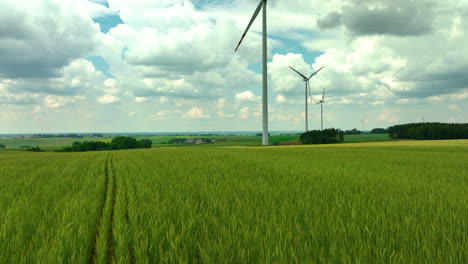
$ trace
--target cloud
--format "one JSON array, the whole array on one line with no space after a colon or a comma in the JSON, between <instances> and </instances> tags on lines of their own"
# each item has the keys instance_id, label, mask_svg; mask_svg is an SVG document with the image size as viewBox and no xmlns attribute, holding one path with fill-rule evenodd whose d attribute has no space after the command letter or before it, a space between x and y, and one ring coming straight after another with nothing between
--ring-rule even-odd
<instances>
[{"instance_id":1,"label":"cloud","mask_svg":"<svg viewBox=\"0 0 468 264\"><path fill-rule=\"evenodd\" d=\"M83 96L79 96L69 97L52 95L48 95L44 98L43 102L44 106L48 108L61 108L65 106L69 106L75 103L84 99L84 97Z\"/></svg>"},{"instance_id":2,"label":"cloud","mask_svg":"<svg viewBox=\"0 0 468 264\"><path fill-rule=\"evenodd\" d=\"M260 97L255 95L253 92L249 91L244 91L246 92L238 93L235 95L235 99L240 102L256 102L260 101L261 98Z\"/></svg>"},{"instance_id":3,"label":"cloud","mask_svg":"<svg viewBox=\"0 0 468 264\"><path fill-rule=\"evenodd\" d=\"M325 29L334 28L342 24L342 16L339 12L335 11L334 11L325 16L324 18L317 20L317 26L321 29Z\"/></svg>"},{"instance_id":4,"label":"cloud","mask_svg":"<svg viewBox=\"0 0 468 264\"><path fill-rule=\"evenodd\" d=\"M187 119L205 119L210 118L210 115L206 114L205 114L203 109L197 107L193 107L182 116L182 118Z\"/></svg>"},{"instance_id":5,"label":"cloud","mask_svg":"<svg viewBox=\"0 0 468 264\"><path fill-rule=\"evenodd\" d=\"M148 98L144 97L135 97L135 102L142 103L148 101Z\"/></svg>"},{"instance_id":6,"label":"cloud","mask_svg":"<svg viewBox=\"0 0 468 264\"><path fill-rule=\"evenodd\" d=\"M221 98L217 100L216 104L218 109L223 109L225 107L226 103L226 99L222 98Z\"/></svg>"},{"instance_id":7,"label":"cloud","mask_svg":"<svg viewBox=\"0 0 468 264\"><path fill-rule=\"evenodd\" d=\"M127 24L121 25L111 30L110 34L116 39L124 43L127 48L126 57L128 63L135 65L156 67L162 70L181 73L192 73L196 70L203 71L226 65L232 58L232 54L226 53L226 48L233 43L234 36L220 33L227 32L234 25L228 20L215 20L207 13L197 11L190 1L168 2L157 4L150 4L142 2L129 5L120 1L110 1L110 6L120 11L120 16ZM183 52L190 50L190 54Z\"/></svg>"},{"instance_id":8,"label":"cloud","mask_svg":"<svg viewBox=\"0 0 468 264\"><path fill-rule=\"evenodd\" d=\"M279 94L275 99L276 102L282 104L280 103L285 103L286 101L286 99L283 95Z\"/></svg>"},{"instance_id":9,"label":"cloud","mask_svg":"<svg viewBox=\"0 0 468 264\"><path fill-rule=\"evenodd\" d=\"M449 109L453 111L460 111L460 109L456 104L452 104L448 106L448 110Z\"/></svg>"},{"instance_id":10,"label":"cloud","mask_svg":"<svg viewBox=\"0 0 468 264\"><path fill-rule=\"evenodd\" d=\"M383 121L387 123L395 123L399 121L400 119L400 117L396 115L400 112L399 110L395 110L389 109L390 110L385 110L381 112L382 113L378 115L378 119L379 121Z\"/></svg>"},{"instance_id":11,"label":"cloud","mask_svg":"<svg viewBox=\"0 0 468 264\"><path fill-rule=\"evenodd\" d=\"M372 1L364 0L366 1L350 1L343 6L341 10L332 12L317 21L318 27L322 29L333 28L342 25L353 35L391 35L403 37L406 36L416 36L430 33L432 30L432 20L433 16L431 6L437 3L433 1L386 1L382 0Z\"/></svg>"},{"instance_id":12,"label":"cloud","mask_svg":"<svg viewBox=\"0 0 468 264\"><path fill-rule=\"evenodd\" d=\"M242 119L247 119L249 117L249 113L250 111L249 107L245 107L241 109L240 108L238 115L239 118Z\"/></svg>"},{"instance_id":13,"label":"cloud","mask_svg":"<svg viewBox=\"0 0 468 264\"><path fill-rule=\"evenodd\" d=\"M119 102L120 100L120 98L112 95L105 95L98 98L98 102L101 104L114 104Z\"/></svg>"},{"instance_id":14,"label":"cloud","mask_svg":"<svg viewBox=\"0 0 468 264\"><path fill-rule=\"evenodd\" d=\"M46 78L60 76L60 70L74 59L80 58L92 51L96 44L96 37L99 31L99 27L93 23L92 19L79 13L73 8L72 1L32 0L25 4L23 2L6 0L0 2L0 53L2 58L0 62L0 77L9 78Z\"/></svg>"},{"instance_id":15,"label":"cloud","mask_svg":"<svg viewBox=\"0 0 468 264\"><path fill-rule=\"evenodd\" d=\"M150 116L150 119L153 120L165 120L169 119L170 116L173 116L177 114L179 114L182 112L179 110L161 110Z\"/></svg>"},{"instance_id":16,"label":"cloud","mask_svg":"<svg viewBox=\"0 0 468 264\"><path fill-rule=\"evenodd\" d=\"M292 116L294 115L284 114L275 114L271 116L271 120L274 121L291 121L296 119L298 117Z\"/></svg>"},{"instance_id":17,"label":"cloud","mask_svg":"<svg viewBox=\"0 0 468 264\"><path fill-rule=\"evenodd\" d=\"M160 96L159 101L161 103L165 103L170 101L168 97L164 96Z\"/></svg>"},{"instance_id":18,"label":"cloud","mask_svg":"<svg viewBox=\"0 0 468 264\"><path fill-rule=\"evenodd\" d=\"M71 61L68 65L64 66L62 70L62 76L51 78L27 79L21 78L4 85L5 87L10 93L17 94L22 94L26 93L35 94L50 94L68 96L74 96L79 93L83 93L90 90L95 90L104 89L104 82L110 82L101 72L96 70L92 63L84 59L76 59Z\"/></svg>"}]
</instances>

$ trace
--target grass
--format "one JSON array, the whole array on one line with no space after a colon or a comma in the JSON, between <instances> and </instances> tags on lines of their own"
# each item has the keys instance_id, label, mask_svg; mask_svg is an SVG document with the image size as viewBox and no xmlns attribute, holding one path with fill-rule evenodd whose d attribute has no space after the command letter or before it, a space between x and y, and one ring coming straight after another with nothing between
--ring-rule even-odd
<instances>
[{"instance_id":1,"label":"grass","mask_svg":"<svg viewBox=\"0 0 468 264\"><path fill-rule=\"evenodd\" d=\"M53 262L83 262L91 259L97 263L112 261L119 263L155 262L160 263L465 263L468 258L468 193L468 140L447 141L409 141L345 144L322 146L303 146L240 148L160 148L156 149L89 153L36 153L0 152L0 253L0 262L39 262L44 259Z\"/></svg>"}]
</instances>

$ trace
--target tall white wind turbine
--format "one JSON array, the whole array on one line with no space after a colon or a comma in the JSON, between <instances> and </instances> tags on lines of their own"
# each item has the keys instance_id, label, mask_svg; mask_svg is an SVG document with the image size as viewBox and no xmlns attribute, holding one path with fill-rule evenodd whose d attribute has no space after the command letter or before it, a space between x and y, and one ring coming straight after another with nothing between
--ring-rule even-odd
<instances>
[{"instance_id":1,"label":"tall white wind turbine","mask_svg":"<svg viewBox=\"0 0 468 264\"><path fill-rule=\"evenodd\" d=\"M323 89L322 99L317 103L315 104L321 104L321 130L323 130L323 107L324 103L326 106L324 98L325 93L325 89ZM328 109L328 106L327 107Z\"/></svg>"},{"instance_id":2,"label":"tall white wind turbine","mask_svg":"<svg viewBox=\"0 0 468 264\"><path fill-rule=\"evenodd\" d=\"M262 105L262 145L268 145L268 102L267 79L267 15L266 10L267 0L261 0L250 21L237 46L235 52L237 51L243 40L259 13L263 7L263 25L262 36L263 42L262 40L263 60L262 62L263 66L263 82Z\"/></svg>"},{"instance_id":3,"label":"tall white wind turbine","mask_svg":"<svg viewBox=\"0 0 468 264\"><path fill-rule=\"evenodd\" d=\"M314 76L320 71L322 70L324 66L323 66L318 70L310 75L308 78L304 75L293 68L294 67L289 66L292 70L302 77L305 84L305 132L309 131L308 130L308 103L307 98L308 100L308 95L311 96L310 89L310 85L309 80Z\"/></svg>"}]
</instances>

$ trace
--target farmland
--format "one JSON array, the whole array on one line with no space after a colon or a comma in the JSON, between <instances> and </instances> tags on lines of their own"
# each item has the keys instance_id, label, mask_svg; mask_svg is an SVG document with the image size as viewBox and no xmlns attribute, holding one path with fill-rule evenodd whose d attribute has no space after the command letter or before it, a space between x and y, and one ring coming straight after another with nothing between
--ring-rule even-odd
<instances>
[{"instance_id":1,"label":"farmland","mask_svg":"<svg viewBox=\"0 0 468 264\"><path fill-rule=\"evenodd\" d=\"M344 144L329 146L242 147L238 146L201 148L174 147L124 151L79 153L31 153L10 151L0 152L0 263L68 262L73 263L143 263L147 262L164 263L465 263L468 258L468 162L468 140L447 141L408 141Z\"/></svg>"},{"instance_id":2,"label":"farmland","mask_svg":"<svg viewBox=\"0 0 468 264\"><path fill-rule=\"evenodd\" d=\"M2 143L10 150L21 150L21 146L38 146L42 149L48 151L57 150L70 145L76 141L97 141L110 142L113 137L107 136L102 138L69 138L65 137L37 138L14 138L12 137L0 138L0 143ZM241 135L237 136L233 135L228 135L224 136L155 136L147 137L141 136L136 138L140 140L147 138L152 141L154 147L180 147L180 144L167 144L171 139L176 138L196 139L201 137L215 140L215 144L205 145L209 147L236 146L257 146L261 140L261 138L257 136ZM344 135L344 143L369 142L391 141L387 134L362 134L360 135ZM270 135L270 142L278 142L282 145L293 145L300 144L298 135Z\"/></svg>"}]
</instances>

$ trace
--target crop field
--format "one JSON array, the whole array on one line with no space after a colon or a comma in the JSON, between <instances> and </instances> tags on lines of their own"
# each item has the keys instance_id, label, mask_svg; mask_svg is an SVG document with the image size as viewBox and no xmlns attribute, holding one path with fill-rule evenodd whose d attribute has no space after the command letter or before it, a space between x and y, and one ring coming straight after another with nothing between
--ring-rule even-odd
<instances>
[{"instance_id":1,"label":"crop field","mask_svg":"<svg viewBox=\"0 0 468 264\"><path fill-rule=\"evenodd\" d=\"M153 143L153 147L188 147L194 145L168 144L171 139L176 138L194 139L201 138L206 138L215 140L214 144L203 145L202 147L242 146L255 146L259 145L261 141L261 137L244 135L240 136L226 135L228 136L163 136L143 137L145 136L135 137L139 140L149 138ZM110 142L112 138L110 137L96 138L69 138L65 137L49 138L19 138L8 137L4 138L0 138L0 143L4 144L8 150L21 150L21 146L28 146L33 147L38 146L42 149L48 151L54 151L70 145L76 141L82 142L85 141L97 141ZM344 143L369 142L392 141L396 141L390 139L387 134L362 134L358 135L344 135ZM299 135L271 135L269 139L271 143L277 142L283 145L295 145L300 144L299 139Z\"/></svg>"},{"instance_id":2,"label":"crop field","mask_svg":"<svg viewBox=\"0 0 468 264\"><path fill-rule=\"evenodd\" d=\"M0 152L0 263L468 263L468 140L447 141L410 141L344 144L324 146L236 147L191 148L179 147L124 151L75 153L33 153L9 151Z\"/></svg>"},{"instance_id":3,"label":"crop field","mask_svg":"<svg viewBox=\"0 0 468 264\"><path fill-rule=\"evenodd\" d=\"M85 141L101 141L108 142L113 138L94 138L90 137L78 138L63 137L41 138L19 138L8 137L0 139L0 143L4 144L7 149L20 150L22 146L26 146L33 147L38 146L42 149L47 150L56 150L62 148L66 146L70 146L73 142L78 141L82 142Z\"/></svg>"},{"instance_id":4,"label":"crop field","mask_svg":"<svg viewBox=\"0 0 468 264\"><path fill-rule=\"evenodd\" d=\"M358 134L356 135L345 135L344 137L344 141L345 143L364 142L373 141L371 142L390 141L396 141L389 138L388 134Z\"/></svg>"}]
</instances>

